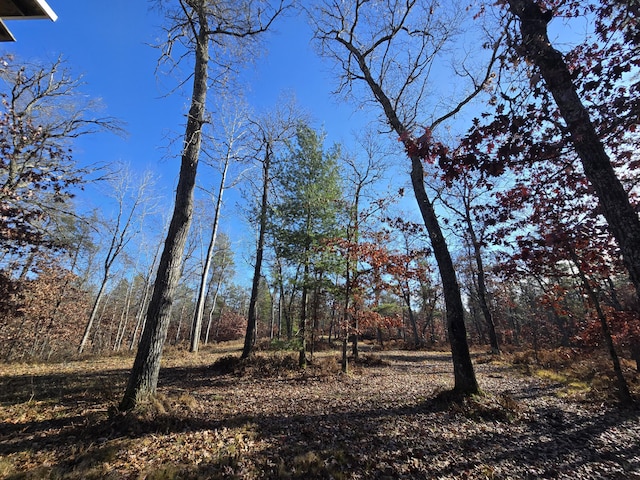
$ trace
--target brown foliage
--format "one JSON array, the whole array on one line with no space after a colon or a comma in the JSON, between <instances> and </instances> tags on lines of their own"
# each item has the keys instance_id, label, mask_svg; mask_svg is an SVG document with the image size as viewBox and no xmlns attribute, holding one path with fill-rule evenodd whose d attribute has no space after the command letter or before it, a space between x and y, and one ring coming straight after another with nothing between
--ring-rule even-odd
<instances>
[{"instance_id":1,"label":"brown foliage","mask_svg":"<svg viewBox=\"0 0 640 480\"><path fill-rule=\"evenodd\" d=\"M0 290L3 294L0 303L0 357L5 361L33 359L41 360L73 353L79 341L88 314L89 300L88 294L77 287L77 277L72 273L57 265L55 261L41 260L36 267L37 277L19 282L3 274L0 277Z\"/></svg>"},{"instance_id":2,"label":"brown foliage","mask_svg":"<svg viewBox=\"0 0 640 480\"><path fill-rule=\"evenodd\" d=\"M224 310L221 314L213 336L213 340L220 342L235 340L243 338L246 330L247 319L244 316L237 312L229 310Z\"/></svg>"}]
</instances>

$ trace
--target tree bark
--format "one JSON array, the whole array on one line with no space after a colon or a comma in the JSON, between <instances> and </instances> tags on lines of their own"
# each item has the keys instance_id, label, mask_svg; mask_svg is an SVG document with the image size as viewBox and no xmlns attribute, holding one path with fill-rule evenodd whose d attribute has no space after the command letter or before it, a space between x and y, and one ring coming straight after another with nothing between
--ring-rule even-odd
<instances>
[{"instance_id":1,"label":"tree bark","mask_svg":"<svg viewBox=\"0 0 640 480\"><path fill-rule=\"evenodd\" d=\"M421 159L414 156L410 158L412 166L411 175L412 185L417 202L429 235L443 285L443 291L446 308L446 320L454 365L455 391L462 394L476 394L479 390L468 346L464 318L464 310L459 287L452 259L441 229L433 206L426 192L424 182L424 171Z\"/></svg>"},{"instance_id":2,"label":"tree bark","mask_svg":"<svg viewBox=\"0 0 640 480\"><path fill-rule=\"evenodd\" d=\"M616 174L609 158L592 122L588 111L583 104L572 81L570 72L561 53L553 48L547 34L548 12L542 12L539 5L533 0L509 0L510 10L519 18L522 38L522 46L527 57L538 68L566 123L575 149L581 161L586 177L593 187L603 214L621 250L623 260L636 291L636 295L640 300L640 220L629 200L628 195Z\"/></svg>"},{"instance_id":3,"label":"tree bark","mask_svg":"<svg viewBox=\"0 0 640 480\"><path fill-rule=\"evenodd\" d=\"M143 399L155 394L159 376L161 356L168 330L174 293L180 276L182 259L193 212L193 196L202 137L207 89L209 50L207 19L205 13L200 13L195 60L192 98L185 131L183 151L173 213L159 265L152 296L147 312L145 326L123 399L120 404L120 410L128 410L133 408Z\"/></svg>"},{"instance_id":4,"label":"tree bark","mask_svg":"<svg viewBox=\"0 0 640 480\"><path fill-rule=\"evenodd\" d=\"M255 341L257 318L257 305L262 264L263 260L265 237L267 225L269 178L269 174L271 159L271 153L268 141L265 146L266 150L263 162L263 185L260 212L259 230L256 254L256 260L252 282L252 287L248 311L248 321L243 350L241 358L248 358L251 353Z\"/></svg>"}]
</instances>

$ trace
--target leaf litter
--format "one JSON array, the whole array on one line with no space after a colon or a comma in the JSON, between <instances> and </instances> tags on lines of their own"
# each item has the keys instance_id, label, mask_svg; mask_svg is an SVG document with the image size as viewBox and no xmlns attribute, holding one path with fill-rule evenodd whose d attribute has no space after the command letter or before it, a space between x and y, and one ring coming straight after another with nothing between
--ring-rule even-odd
<instances>
[{"instance_id":1,"label":"leaf litter","mask_svg":"<svg viewBox=\"0 0 640 480\"><path fill-rule=\"evenodd\" d=\"M532 478L585 479L640 479L640 429L638 408L621 406L605 397L566 396L563 384L522 374L518 369L502 361L475 362L482 395L459 399L450 395L453 378L450 356L439 352L393 351L367 353L365 360L354 363L350 375L341 374L333 352L322 352L308 369L298 370L294 356L283 353L259 353L248 363L207 350L194 357L175 352L165 360L157 397L128 414L115 411L125 384L131 359L55 365L0 365L0 479L170 479L243 478L409 479L420 478L457 479L521 479Z\"/></svg>"}]
</instances>

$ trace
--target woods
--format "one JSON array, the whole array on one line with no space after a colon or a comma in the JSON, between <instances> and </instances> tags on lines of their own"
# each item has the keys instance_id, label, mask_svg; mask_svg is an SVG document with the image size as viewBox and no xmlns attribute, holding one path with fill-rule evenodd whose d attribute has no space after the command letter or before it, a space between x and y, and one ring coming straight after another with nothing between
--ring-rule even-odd
<instances>
[{"instance_id":1,"label":"woods","mask_svg":"<svg viewBox=\"0 0 640 480\"><path fill-rule=\"evenodd\" d=\"M170 179L160 176L160 159L152 167L101 158L97 151L106 139L126 135L127 125L109 112L108 105L84 92L90 87L60 55L53 63L6 54L0 56L0 357L3 373L30 364L106 360L122 356L129 372L118 372L118 391L110 391L109 422L135 417L161 396L165 351L189 364L234 341L230 356L216 356L211 365L186 368L193 384L232 374L267 383L274 367L287 383L292 377L329 382L367 378L378 361L393 370L396 356L425 354L420 364L426 376L434 356L446 358L442 391L414 391L407 405L429 398L455 409L497 401L496 412L521 418L535 392L502 404L506 390L534 389L540 371L554 370L568 382L588 383L590 408L634 408L640 392L640 221L638 217L640 86L637 3L602 0L595 3L522 0L474 3L403 0L320 0L301 4L283 1L154 0L148 4L162 21L152 77L169 85L165 97L179 97L182 106L174 111L176 133L163 145ZM275 38L301 30L329 75L337 117L321 118L292 91L274 92L268 100L252 94L255 66L289 53L271 49ZM499 367L504 361L508 381L493 383L485 365ZM338 106L354 115L337 136ZM298 72L269 67L270 73L293 80Z\"/></svg>"}]
</instances>

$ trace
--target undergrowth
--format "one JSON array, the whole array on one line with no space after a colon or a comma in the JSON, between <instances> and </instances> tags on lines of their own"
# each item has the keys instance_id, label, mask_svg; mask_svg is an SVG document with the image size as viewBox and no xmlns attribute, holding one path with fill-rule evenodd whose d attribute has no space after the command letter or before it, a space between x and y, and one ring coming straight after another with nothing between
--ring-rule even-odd
<instances>
[{"instance_id":1,"label":"undergrowth","mask_svg":"<svg viewBox=\"0 0 640 480\"><path fill-rule=\"evenodd\" d=\"M610 357L603 351L595 349L589 350L563 347L549 350L524 350L507 354L504 358L526 375L534 376L546 382L561 386L557 391L558 396L571 398L576 400L603 401L611 401L617 399L617 385ZM622 359L623 371L631 392L636 398L640 398L640 374L635 370L633 361L626 359Z\"/></svg>"}]
</instances>

